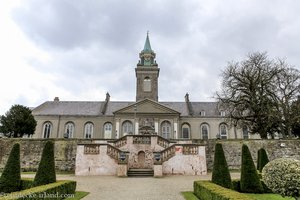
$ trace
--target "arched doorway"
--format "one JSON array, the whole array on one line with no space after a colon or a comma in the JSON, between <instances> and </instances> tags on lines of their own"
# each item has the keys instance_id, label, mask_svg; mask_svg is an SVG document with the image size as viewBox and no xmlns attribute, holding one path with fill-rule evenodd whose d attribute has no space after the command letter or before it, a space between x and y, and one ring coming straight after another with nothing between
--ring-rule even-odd
<instances>
[{"instance_id":1,"label":"arched doorway","mask_svg":"<svg viewBox=\"0 0 300 200\"><path fill-rule=\"evenodd\" d=\"M139 153L138 151L138 162L139 168L145 168L145 152L144 151L140 151Z\"/></svg>"}]
</instances>

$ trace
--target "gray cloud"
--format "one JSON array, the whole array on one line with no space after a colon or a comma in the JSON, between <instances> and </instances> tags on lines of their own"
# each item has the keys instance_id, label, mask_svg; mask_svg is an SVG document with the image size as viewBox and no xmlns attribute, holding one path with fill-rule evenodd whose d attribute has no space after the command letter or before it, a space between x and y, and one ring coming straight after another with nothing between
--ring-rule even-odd
<instances>
[{"instance_id":1,"label":"gray cloud","mask_svg":"<svg viewBox=\"0 0 300 200\"><path fill-rule=\"evenodd\" d=\"M31 66L42 73L53 74L57 79L57 85L79 96L90 88L109 91L114 99L125 100L135 100L135 78L134 69L138 60L138 53L142 50L147 30L150 30L150 38L152 47L157 54L157 61L161 70L159 82L159 95L161 101L182 101L186 92L191 93L191 99L197 101L208 101L218 88L221 70L225 68L228 61L243 59L247 53L255 51L267 51L271 57L284 57L299 69L300 64L299 53L300 21L298 15L299 3L292 1L273 1L269 0L257 1L218 1L185 1L175 0L161 1L157 0L153 1L123 0L102 1L90 0L85 1L63 0L42 1L38 0L30 0L14 10L13 16L16 23L28 37L32 41L40 48L48 52L51 56L51 61L45 63L34 57L28 60Z\"/></svg>"}]
</instances>

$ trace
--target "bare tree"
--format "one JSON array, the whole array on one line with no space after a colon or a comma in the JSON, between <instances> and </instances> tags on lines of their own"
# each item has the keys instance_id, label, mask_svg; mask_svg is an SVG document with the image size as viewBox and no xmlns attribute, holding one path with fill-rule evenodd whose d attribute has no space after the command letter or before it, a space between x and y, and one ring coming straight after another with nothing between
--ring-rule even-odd
<instances>
[{"instance_id":1,"label":"bare tree","mask_svg":"<svg viewBox=\"0 0 300 200\"><path fill-rule=\"evenodd\" d=\"M299 116L295 112L297 111L292 108L292 103L296 101L298 96L300 92L300 75L299 70L295 69L291 67L285 62L279 59L277 63L278 67L282 69L276 76L275 82L276 86L276 96L275 102L276 100L276 106L278 115L277 116L281 122L280 125L280 130L283 136L283 137L288 136L292 136L292 126L299 120Z\"/></svg>"},{"instance_id":2,"label":"bare tree","mask_svg":"<svg viewBox=\"0 0 300 200\"><path fill-rule=\"evenodd\" d=\"M263 138L267 138L268 134L274 137L274 133L281 133L285 136L291 134L291 128L295 117L292 112L291 105L293 101L299 94L299 71L289 67L283 60L269 60L266 53L251 53L244 61L238 62L230 62L222 74L223 79L221 91L217 95L220 104L229 114L229 119L235 127L236 125L242 126L246 125L249 129L251 133L258 133Z\"/></svg>"}]
</instances>

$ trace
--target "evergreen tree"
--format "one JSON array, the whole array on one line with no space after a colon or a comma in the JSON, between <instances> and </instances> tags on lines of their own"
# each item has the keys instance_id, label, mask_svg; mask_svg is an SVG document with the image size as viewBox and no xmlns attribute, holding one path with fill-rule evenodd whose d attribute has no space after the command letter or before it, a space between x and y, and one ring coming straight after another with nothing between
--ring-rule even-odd
<instances>
[{"instance_id":1,"label":"evergreen tree","mask_svg":"<svg viewBox=\"0 0 300 200\"><path fill-rule=\"evenodd\" d=\"M257 171L258 169L259 171L260 163L261 157L260 159L261 155L261 149L259 149L257 153Z\"/></svg>"},{"instance_id":2,"label":"evergreen tree","mask_svg":"<svg viewBox=\"0 0 300 200\"><path fill-rule=\"evenodd\" d=\"M222 145L223 144L217 143L215 146L214 162L213 167L212 178L212 182L226 188L232 188L231 176L230 175L227 163L225 157Z\"/></svg>"},{"instance_id":3,"label":"evergreen tree","mask_svg":"<svg viewBox=\"0 0 300 200\"><path fill-rule=\"evenodd\" d=\"M41 160L39 164L38 170L34 179L34 181L33 185L36 186L43 185L51 183L56 182L55 162L54 159L54 146L53 142L49 141L47 141L44 147L42 154Z\"/></svg>"},{"instance_id":4,"label":"evergreen tree","mask_svg":"<svg viewBox=\"0 0 300 200\"><path fill-rule=\"evenodd\" d=\"M248 146L244 144L242 147L242 160L241 169L240 188L241 192L250 193L262 193L263 191L263 187L260 180L256 169L250 152Z\"/></svg>"},{"instance_id":5,"label":"evergreen tree","mask_svg":"<svg viewBox=\"0 0 300 200\"><path fill-rule=\"evenodd\" d=\"M20 146L17 142L13 147L10 153L8 160L6 164L3 172L0 178L0 192L9 193L17 191L21 190L20 189L21 180L20 167Z\"/></svg>"},{"instance_id":6,"label":"evergreen tree","mask_svg":"<svg viewBox=\"0 0 300 200\"><path fill-rule=\"evenodd\" d=\"M266 152L264 148L262 148L258 151L259 153L258 162L258 166L257 166L259 171L262 172L263 167L269 162L269 160Z\"/></svg>"}]
</instances>

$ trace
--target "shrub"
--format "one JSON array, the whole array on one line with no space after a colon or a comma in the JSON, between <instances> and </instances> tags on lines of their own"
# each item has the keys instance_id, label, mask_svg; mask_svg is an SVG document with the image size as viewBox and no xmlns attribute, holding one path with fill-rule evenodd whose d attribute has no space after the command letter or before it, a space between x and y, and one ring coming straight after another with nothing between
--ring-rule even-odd
<instances>
[{"instance_id":1,"label":"shrub","mask_svg":"<svg viewBox=\"0 0 300 200\"><path fill-rule=\"evenodd\" d=\"M39 165L34 181L33 185L36 186L43 185L51 183L56 182L55 164L54 157L54 146L53 142L49 141L47 141L44 147Z\"/></svg>"},{"instance_id":2,"label":"shrub","mask_svg":"<svg viewBox=\"0 0 300 200\"><path fill-rule=\"evenodd\" d=\"M212 200L210 199L219 200L253 200L253 198L247 196L246 194L240 193L230 189L222 187L209 181L195 181L194 184L194 194L201 200Z\"/></svg>"},{"instance_id":3,"label":"shrub","mask_svg":"<svg viewBox=\"0 0 300 200\"><path fill-rule=\"evenodd\" d=\"M20 166L20 146L17 142L13 147L11 151L8 159L3 172L0 178L0 192L9 193L20 190L21 181Z\"/></svg>"},{"instance_id":4,"label":"shrub","mask_svg":"<svg viewBox=\"0 0 300 200\"><path fill-rule=\"evenodd\" d=\"M262 193L263 191L263 187L258 176L258 174L253 161L252 158L252 157L247 145L244 144L242 147L242 160L241 169L240 188L241 192L252 193Z\"/></svg>"},{"instance_id":5,"label":"shrub","mask_svg":"<svg viewBox=\"0 0 300 200\"><path fill-rule=\"evenodd\" d=\"M262 172L263 167L269 162L269 160L266 152L264 148L260 148L262 149L259 149L258 153L258 157L257 168L259 171L260 172Z\"/></svg>"},{"instance_id":6,"label":"shrub","mask_svg":"<svg viewBox=\"0 0 300 200\"><path fill-rule=\"evenodd\" d=\"M262 173L263 180L266 185L275 193L281 194L283 196L290 196L295 198L296 199L300 197L300 161L298 160L293 159L289 158L280 158L274 160L270 162L263 168Z\"/></svg>"},{"instance_id":7,"label":"shrub","mask_svg":"<svg viewBox=\"0 0 300 200\"><path fill-rule=\"evenodd\" d=\"M231 177L229 172L227 163L225 157L222 145L223 144L217 143L215 146L214 162L213 166L212 177L212 182L226 188L232 188L232 186Z\"/></svg>"}]
</instances>

